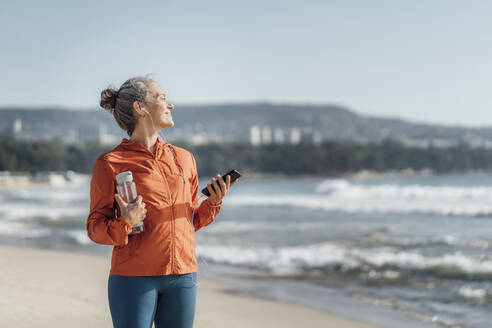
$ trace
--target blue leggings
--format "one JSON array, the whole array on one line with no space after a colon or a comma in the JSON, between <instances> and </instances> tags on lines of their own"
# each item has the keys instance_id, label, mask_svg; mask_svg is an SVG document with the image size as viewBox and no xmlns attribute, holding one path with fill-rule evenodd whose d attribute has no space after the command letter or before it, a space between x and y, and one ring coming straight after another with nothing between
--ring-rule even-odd
<instances>
[{"instance_id":1,"label":"blue leggings","mask_svg":"<svg viewBox=\"0 0 492 328\"><path fill-rule=\"evenodd\" d=\"M198 281L197 272L182 274L175 274L159 276L132 276L110 275L108 281L108 292L109 304L114 328L152 328L152 323L155 322L155 328L192 328L194 321Z\"/></svg>"}]
</instances>

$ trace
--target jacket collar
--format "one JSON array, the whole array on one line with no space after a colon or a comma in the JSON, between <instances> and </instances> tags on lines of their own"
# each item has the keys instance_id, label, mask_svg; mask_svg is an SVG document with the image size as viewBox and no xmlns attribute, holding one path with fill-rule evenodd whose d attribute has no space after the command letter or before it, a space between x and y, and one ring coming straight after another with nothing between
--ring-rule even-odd
<instances>
[{"instance_id":1,"label":"jacket collar","mask_svg":"<svg viewBox=\"0 0 492 328\"><path fill-rule=\"evenodd\" d=\"M147 153L155 157L159 157L164 149L164 147L170 144L168 142L163 140L158 137L157 136L156 142L155 155L141 143L138 141L133 139L123 138L121 141L120 146L126 149L136 151Z\"/></svg>"}]
</instances>

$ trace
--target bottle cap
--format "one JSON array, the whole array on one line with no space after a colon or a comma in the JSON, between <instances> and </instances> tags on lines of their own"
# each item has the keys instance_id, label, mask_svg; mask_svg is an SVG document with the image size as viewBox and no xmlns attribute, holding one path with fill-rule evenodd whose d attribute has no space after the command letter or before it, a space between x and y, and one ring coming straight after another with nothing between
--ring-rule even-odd
<instances>
[{"instance_id":1,"label":"bottle cap","mask_svg":"<svg viewBox=\"0 0 492 328\"><path fill-rule=\"evenodd\" d=\"M117 176L116 174L116 179L118 184L126 182L132 182L133 180L132 172L130 171L126 171L121 173L120 172Z\"/></svg>"}]
</instances>

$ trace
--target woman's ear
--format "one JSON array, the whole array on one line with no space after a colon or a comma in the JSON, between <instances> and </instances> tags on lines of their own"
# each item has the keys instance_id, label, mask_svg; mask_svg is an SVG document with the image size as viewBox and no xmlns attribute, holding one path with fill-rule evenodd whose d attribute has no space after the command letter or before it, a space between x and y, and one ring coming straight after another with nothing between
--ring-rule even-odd
<instances>
[{"instance_id":1,"label":"woman's ear","mask_svg":"<svg viewBox=\"0 0 492 328\"><path fill-rule=\"evenodd\" d=\"M138 103L140 102L135 101L133 104L133 108L135 113L139 116L144 117L146 114L146 109L142 106Z\"/></svg>"}]
</instances>

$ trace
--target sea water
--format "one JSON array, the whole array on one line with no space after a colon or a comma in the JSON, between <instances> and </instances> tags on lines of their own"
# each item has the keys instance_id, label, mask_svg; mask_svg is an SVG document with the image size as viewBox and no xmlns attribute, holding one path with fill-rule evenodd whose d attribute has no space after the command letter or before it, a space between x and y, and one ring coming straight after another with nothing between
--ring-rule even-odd
<instances>
[{"instance_id":1,"label":"sea water","mask_svg":"<svg viewBox=\"0 0 492 328\"><path fill-rule=\"evenodd\" d=\"M214 222L196 232L199 271L204 276L225 280L244 286L244 291L253 295L298 303L389 327L489 327L492 319L492 175L476 174L471 175L413 176L384 176L364 178L301 178L241 179L226 196L220 213ZM95 244L87 238L85 226L89 208L89 175L81 175L66 185L0 190L0 242L4 244L105 254L109 254L112 247ZM209 181L200 181L200 189Z\"/></svg>"}]
</instances>

